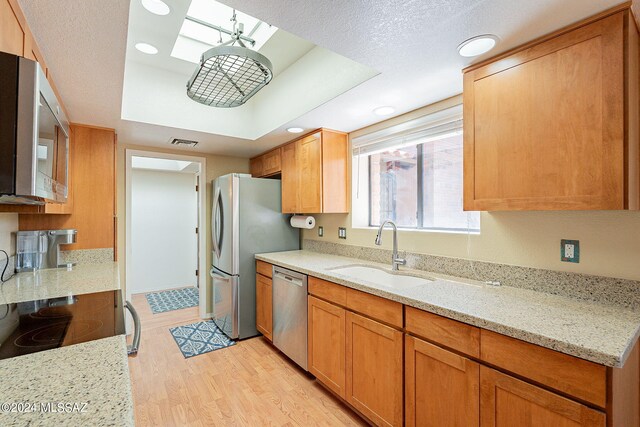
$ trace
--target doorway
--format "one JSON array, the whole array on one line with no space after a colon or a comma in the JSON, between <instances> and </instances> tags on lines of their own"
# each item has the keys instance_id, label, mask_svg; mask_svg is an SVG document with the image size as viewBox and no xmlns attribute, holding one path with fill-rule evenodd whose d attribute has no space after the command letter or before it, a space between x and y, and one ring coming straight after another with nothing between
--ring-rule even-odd
<instances>
[{"instance_id":1,"label":"doorway","mask_svg":"<svg viewBox=\"0 0 640 427\"><path fill-rule=\"evenodd\" d=\"M204 180L205 158L131 150L126 150L126 291L128 299L133 294L145 294L150 302L153 295L161 304L151 309L180 309L179 303L175 308L167 307L166 301L175 302L174 294L180 292L178 300L182 300L184 295L189 295L193 305L197 304L201 315L206 311L205 291L206 281L205 241L203 237L205 212L205 191L201 184Z\"/></svg>"}]
</instances>

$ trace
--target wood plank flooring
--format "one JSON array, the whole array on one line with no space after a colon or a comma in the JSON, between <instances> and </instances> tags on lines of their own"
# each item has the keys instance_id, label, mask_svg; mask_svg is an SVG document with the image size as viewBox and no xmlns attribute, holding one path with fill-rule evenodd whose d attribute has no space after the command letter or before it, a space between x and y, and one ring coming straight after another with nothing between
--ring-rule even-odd
<instances>
[{"instance_id":1,"label":"wood plank flooring","mask_svg":"<svg viewBox=\"0 0 640 427\"><path fill-rule=\"evenodd\" d=\"M183 325L199 321L197 307L156 314L152 313L143 294L132 296L133 303L141 318L142 330L140 349L137 356L128 358L132 382L136 422L137 426L328 426L363 426L365 422L283 355L262 337L241 341L234 346L186 359L182 355L168 329L173 326Z\"/></svg>"}]
</instances>

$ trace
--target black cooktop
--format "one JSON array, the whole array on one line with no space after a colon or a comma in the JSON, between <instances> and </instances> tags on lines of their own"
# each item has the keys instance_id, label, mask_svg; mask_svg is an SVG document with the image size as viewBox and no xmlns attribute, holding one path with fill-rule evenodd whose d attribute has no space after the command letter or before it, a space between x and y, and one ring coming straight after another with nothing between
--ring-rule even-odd
<instances>
[{"instance_id":1,"label":"black cooktop","mask_svg":"<svg viewBox=\"0 0 640 427\"><path fill-rule=\"evenodd\" d=\"M0 305L0 359L4 359L112 336L124 333L124 317L121 290L87 294Z\"/></svg>"}]
</instances>

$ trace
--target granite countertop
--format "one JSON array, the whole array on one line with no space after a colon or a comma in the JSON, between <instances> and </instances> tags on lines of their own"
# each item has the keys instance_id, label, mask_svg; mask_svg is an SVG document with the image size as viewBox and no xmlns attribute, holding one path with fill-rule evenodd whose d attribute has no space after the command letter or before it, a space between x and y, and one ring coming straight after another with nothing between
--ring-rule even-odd
<instances>
[{"instance_id":1,"label":"granite countertop","mask_svg":"<svg viewBox=\"0 0 640 427\"><path fill-rule=\"evenodd\" d=\"M393 289L380 286L370 282L353 279L330 269L347 265L370 265L390 269L389 265L365 261L358 259L302 250L259 254L255 258L266 262L333 282L476 326L601 364L614 367L622 367L638 337L640 330L640 313L616 306L596 303L524 289L505 286L497 287L465 279L460 279L423 271L402 269L409 273L435 279L427 284L407 289Z\"/></svg>"},{"instance_id":2,"label":"granite countertop","mask_svg":"<svg viewBox=\"0 0 640 427\"><path fill-rule=\"evenodd\" d=\"M83 425L100 426L134 426L134 415L127 356L125 336L121 335L4 360L0 362L0 426L51 426ZM6 404L27 405L31 412L8 412ZM47 405L51 405L48 411L44 411Z\"/></svg>"},{"instance_id":3,"label":"granite countertop","mask_svg":"<svg viewBox=\"0 0 640 427\"><path fill-rule=\"evenodd\" d=\"M108 262L110 263L86 264L75 265L71 269L61 268L39 270L35 272L29 272L19 273L0 286L0 304L6 304L43 299L85 294L120 289L118 262Z\"/></svg>"}]
</instances>

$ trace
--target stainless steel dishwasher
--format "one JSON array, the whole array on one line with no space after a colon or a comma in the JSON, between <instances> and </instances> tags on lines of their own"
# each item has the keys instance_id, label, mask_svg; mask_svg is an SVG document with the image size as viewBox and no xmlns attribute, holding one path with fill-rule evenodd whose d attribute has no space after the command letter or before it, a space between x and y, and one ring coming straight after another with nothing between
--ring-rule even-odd
<instances>
[{"instance_id":1,"label":"stainless steel dishwasher","mask_svg":"<svg viewBox=\"0 0 640 427\"><path fill-rule=\"evenodd\" d=\"M286 355L304 369L307 370L307 275L274 266L273 270L272 301L273 313L272 324L273 344Z\"/></svg>"}]
</instances>

